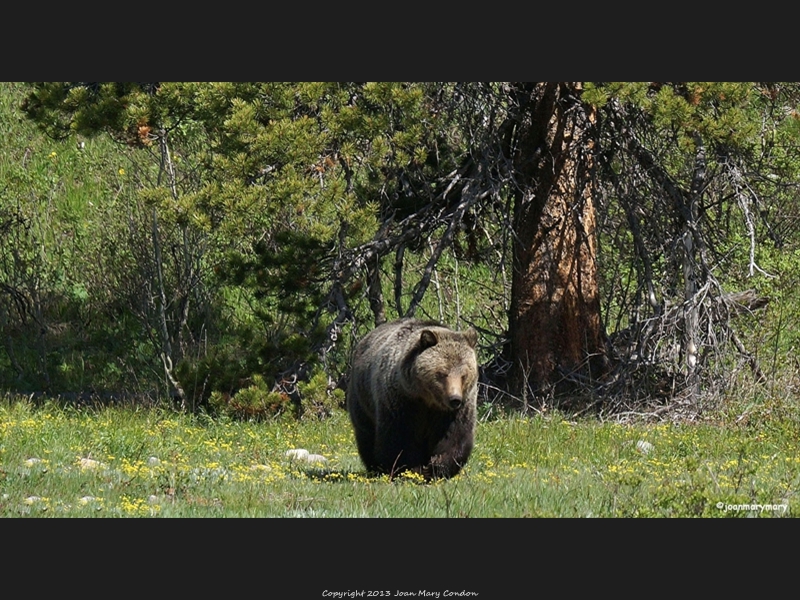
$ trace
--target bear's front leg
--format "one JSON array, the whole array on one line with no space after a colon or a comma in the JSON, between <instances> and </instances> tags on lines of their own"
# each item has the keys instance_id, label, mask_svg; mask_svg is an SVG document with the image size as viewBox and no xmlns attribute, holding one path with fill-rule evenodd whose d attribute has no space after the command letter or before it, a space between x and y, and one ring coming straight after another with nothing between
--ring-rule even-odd
<instances>
[{"instance_id":1,"label":"bear's front leg","mask_svg":"<svg viewBox=\"0 0 800 600\"><path fill-rule=\"evenodd\" d=\"M409 425L407 415L399 411L390 416L385 413L381 415L381 422L378 427L379 433L375 439L375 459L380 471L393 477L403 471L420 467L427 463L427 456L423 455L421 448L414 435L414 428Z\"/></svg>"},{"instance_id":2,"label":"bear's front leg","mask_svg":"<svg viewBox=\"0 0 800 600\"><path fill-rule=\"evenodd\" d=\"M474 445L474 435L471 427L466 427L456 419L448 429L447 433L434 448L430 462L425 469L424 475L428 478L449 478L458 474L468 460Z\"/></svg>"}]
</instances>

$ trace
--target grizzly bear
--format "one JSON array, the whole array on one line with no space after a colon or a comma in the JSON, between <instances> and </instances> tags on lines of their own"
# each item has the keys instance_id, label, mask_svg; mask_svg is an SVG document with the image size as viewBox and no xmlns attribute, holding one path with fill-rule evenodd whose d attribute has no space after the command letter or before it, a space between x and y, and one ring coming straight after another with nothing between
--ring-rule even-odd
<instances>
[{"instance_id":1,"label":"grizzly bear","mask_svg":"<svg viewBox=\"0 0 800 600\"><path fill-rule=\"evenodd\" d=\"M476 356L477 334L473 328L459 333L436 322L404 318L379 326L364 337L355 348L346 399L361 459L369 471L394 475L406 470L417 472L427 479L454 477L467 462L473 447L475 431L478 369Z\"/></svg>"}]
</instances>

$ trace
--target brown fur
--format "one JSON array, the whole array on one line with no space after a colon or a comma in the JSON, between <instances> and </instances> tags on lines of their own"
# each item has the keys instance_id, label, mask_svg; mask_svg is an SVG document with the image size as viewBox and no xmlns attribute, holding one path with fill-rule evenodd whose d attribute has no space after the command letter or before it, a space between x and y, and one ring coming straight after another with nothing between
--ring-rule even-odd
<instances>
[{"instance_id":1,"label":"brown fur","mask_svg":"<svg viewBox=\"0 0 800 600\"><path fill-rule=\"evenodd\" d=\"M463 332L456 332L437 323L407 318L381 325L364 337L355 349L347 395L347 404L361 458L368 470L393 475L407 469L423 474L426 478L451 477L459 472L468 459L474 444L478 371L476 354L477 334L473 329Z\"/></svg>"}]
</instances>

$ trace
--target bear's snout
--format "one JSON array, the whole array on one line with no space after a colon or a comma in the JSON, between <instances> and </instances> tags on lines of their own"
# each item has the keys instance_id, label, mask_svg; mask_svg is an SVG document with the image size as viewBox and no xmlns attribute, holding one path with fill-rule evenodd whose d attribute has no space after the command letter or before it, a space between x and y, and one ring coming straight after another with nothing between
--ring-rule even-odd
<instances>
[{"instance_id":1,"label":"bear's snout","mask_svg":"<svg viewBox=\"0 0 800 600\"><path fill-rule=\"evenodd\" d=\"M453 395L448 398L451 409L457 409L461 407L463 400L460 395Z\"/></svg>"}]
</instances>

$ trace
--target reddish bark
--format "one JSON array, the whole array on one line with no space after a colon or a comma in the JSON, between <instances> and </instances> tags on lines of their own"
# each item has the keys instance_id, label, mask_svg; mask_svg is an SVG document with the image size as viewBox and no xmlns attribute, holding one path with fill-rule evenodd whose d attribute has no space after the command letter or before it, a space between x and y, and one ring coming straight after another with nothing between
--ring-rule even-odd
<instances>
[{"instance_id":1,"label":"reddish bark","mask_svg":"<svg viewBox=\"0 0 800 600\"><path fill-rule=\"evenodd\" d=\"M605 367L604 335L600 313L596 262L595 217L592 190L593 144L586 134L596 118L592 110L580 101L581 83L529 83L523 91L522 112L516 138L516 150L513 157L519 188L515 199L514 230L516 236L509 325L512 357L511 387L518 393L543 390L553 384L564 390L565 375L597 378Z\"/></svg>"}]
</instances>

